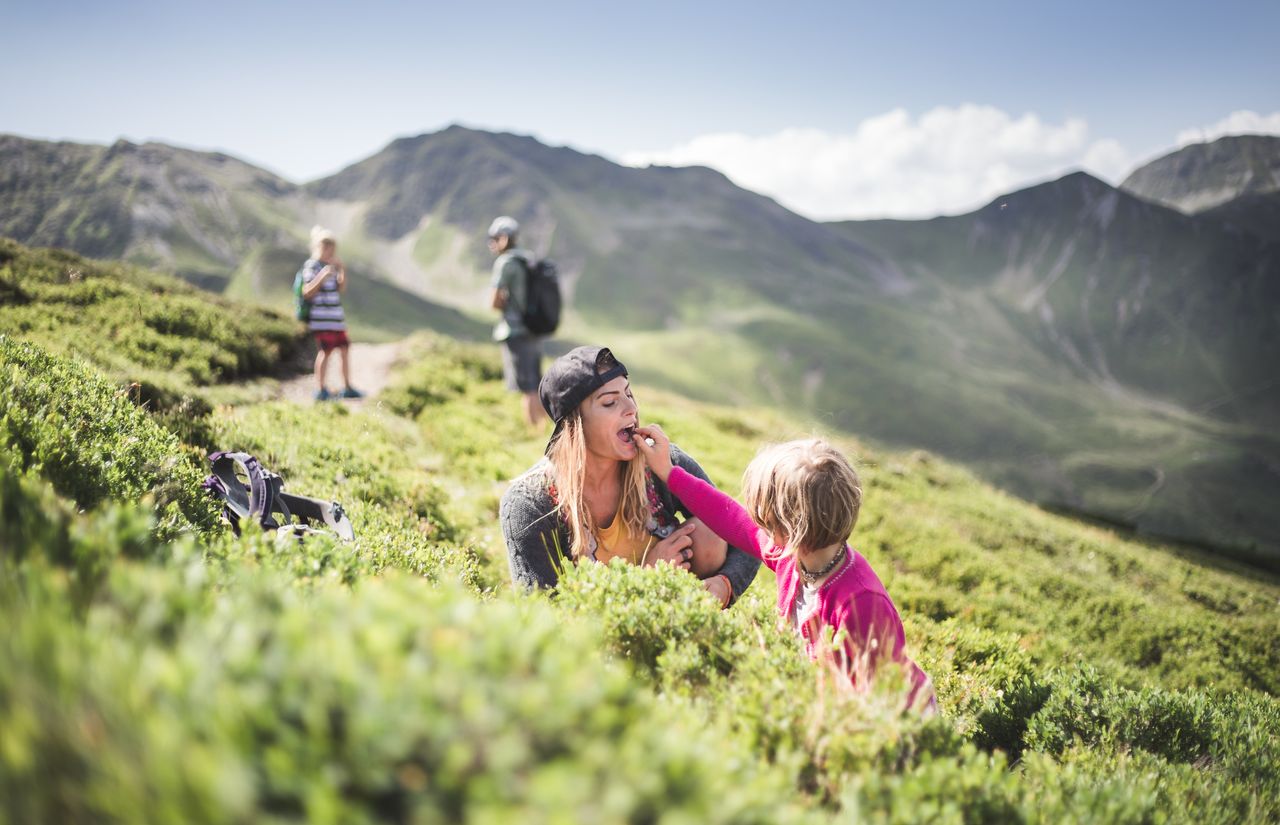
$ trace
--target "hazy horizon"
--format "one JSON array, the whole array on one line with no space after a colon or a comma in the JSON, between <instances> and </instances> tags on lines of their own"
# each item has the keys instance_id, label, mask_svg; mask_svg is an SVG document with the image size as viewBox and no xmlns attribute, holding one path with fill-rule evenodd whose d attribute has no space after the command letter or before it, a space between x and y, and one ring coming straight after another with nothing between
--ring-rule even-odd
<instances>
[{"instance_id":1,"label":"hazy horizon","mask_svg":"<svg viewBox=\"0 0 1280 825\"><path fill-rule=\"evenodd\" d=\"M92 4L19 6L7 11L11 70L0 78L0 130L45 139L109 143L120 137L228 153L298 182L325 176L382 148L394 137L434 132L452 123L522 134L629 164L708 165L812 218L919 217L966 211L1003 192L1081 168L1114 184L1134 167L1193 139L1235 132L1280 133L1280 53L1269 40L1280 24L1280 5L1237 1L1206 8L1194 3L1081 4L1028 7L998 1L923 10L825 3L799 10L714 2L693 7L659 3L635 13L567 2L537 12L505 0L479 8L408 8L376 1L356 10L334 3L229 3L214 17L186 6L134 0L108 8Z\"/></svg>"}]
</instances>

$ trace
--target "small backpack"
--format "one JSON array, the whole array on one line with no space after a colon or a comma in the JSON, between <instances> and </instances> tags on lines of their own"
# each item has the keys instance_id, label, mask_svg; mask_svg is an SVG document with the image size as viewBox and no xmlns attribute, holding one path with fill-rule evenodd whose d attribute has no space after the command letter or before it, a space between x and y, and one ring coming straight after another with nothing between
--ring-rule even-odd
<instances>
[{"instance_id":1,"label":"small backpack","mask_svg":"<svg viewBox=\"0 0 1280 825\"><path fill-rule=\"evenodd\" d=\"M305 273L305 267L296 273L293 288L293 296L294 300L295 314L298 320L305 322L309 321L311 306L310 301L303 297L303 292L306 282L304 275Z\"/></svg>"},{"instance_id":2,"label":"small backpack","mask_svg":"<svg viewBox=\"0 0 1280 825\"><path fill-rule=\"evenodd\" d=\"M544 259L534 263L524 262L528 278L526 294L527 299L522 318L525 327L534 335L548 335L555 332L560 322L562 307L562 299L556 266L553 262Z\"/></svg>"},{"instance_id":3,"label":"small backpack","mask_svg":"<svg viewBox=\"0 0 1280 825\"><path fill-rule=\"evenodd\" d=\"M309 533L321 532L310 524L317 523L346 541L354 540L354 532L341 504L283 492L284 482L279 475L264 468L254 456L241 452L220 451L209 454L212 472L201 485L223 503L223 513L236 535L241 535L241 521L255 522L264 530L274 530L300 539ZM237 471L249 481L242 482ZM295 516L300 520L293 522Z\"/></svg>"}]
</instances>

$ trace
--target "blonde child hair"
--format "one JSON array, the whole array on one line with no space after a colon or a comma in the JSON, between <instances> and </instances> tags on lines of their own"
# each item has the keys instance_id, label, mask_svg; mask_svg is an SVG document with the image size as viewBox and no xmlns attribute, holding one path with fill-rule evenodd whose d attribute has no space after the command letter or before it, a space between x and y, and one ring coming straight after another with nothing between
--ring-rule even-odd
<instances>
[{"instance_id":1,"label":"blonde child hair","mask_svg":"<svg viewBox=\"0 0 1280 825\"><path fill-rule=\"evenodd\" d=\"M862 489L856 472L841 452L822 439L812 438L767 446L748 465L743 478L743 500L746 509L756 523L771 534L785 538L786 554L805 554L847 540L857 521L862 500Z\"/></svg>"},{"instance_id":2,"label":"blonde child hair","mask_svg":"<svg viewBox=\"0 0 1280 825\"><path fill-rule=\"evenodd\" d=\"M336 237L332 231L319 225L314 225L310 232L310 245L311 253L314 258L319 258L323 246L326 242L336 244Z\"/></svg>"}]
</instances>

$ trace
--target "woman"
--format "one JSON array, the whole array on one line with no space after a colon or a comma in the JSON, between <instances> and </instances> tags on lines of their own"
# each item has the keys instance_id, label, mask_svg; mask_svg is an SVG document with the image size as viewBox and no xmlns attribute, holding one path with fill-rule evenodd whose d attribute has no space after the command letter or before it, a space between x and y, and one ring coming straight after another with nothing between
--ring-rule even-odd
<instances>
[{"instance_id":1,"label":"woman","mask_svg":"<svg viewBox=\"0 0 1280 825\"><path fill-rule=\"evenodd\" d=\"M620 557L641 565L667 562L688 570L695 559L694 523L678 524L677 513L689 516L686 507L646 467L633 440L639 412L629 387L626 368L604 347L578 347L552 364L538 386L541 403L556 425L543 460L515 480L502 499L500 513L514 581L525 587L554 587L564 564L590 559L603 562ZM759 561L731 546L720 568L703 579L704 586L726 607L745 591L757 573ZM673 445L672 462L699 478L708 479L696 462Z\"/></svg>"}]
</instances>

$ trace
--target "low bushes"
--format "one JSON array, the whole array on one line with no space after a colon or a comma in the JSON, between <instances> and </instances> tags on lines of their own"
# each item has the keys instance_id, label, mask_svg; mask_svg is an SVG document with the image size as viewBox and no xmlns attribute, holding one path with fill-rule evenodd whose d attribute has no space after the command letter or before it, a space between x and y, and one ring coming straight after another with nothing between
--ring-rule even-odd
<instances>
[{"instance_id":1,"label":"low bushes","mask_svg":"<svg viewBox=\"0 0 1280 825\"><path fill-rule=\"evenodd\" d=\"M213 530L217 513L199 486L201 477L195 465L184 457L177 440L126 399L123 393L94 370L74 361L53 356L34 346L0 334L0 449L7 451L8 461L21 469L30 469L48 479L59 493L86 509L110 501L136 501L149 496L155 501L161 534L172 535L184 529Z\"/></svg>"},{"instance_id":2,"label":"low bushes","mask_svg":"<svg viewBox=\"0 0 1280 825\"><path fill-rule=\"evenodd\" d=\"M243 569L213 584L203 563L192 557L161 568L119 562L81 621L60 605L60 579L29 558L21 576L1 565L0 721L0 808L11 822L132 822L140 818L187 822L557 821L792 822L803 814L773 776L687 708L658 701L625 668L600 661L598 634L539 599L481 603L459 588L391 575L350 588L321 583L303 590L286 577Z\"/></svg>"}]
</instances>

